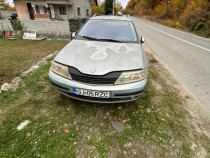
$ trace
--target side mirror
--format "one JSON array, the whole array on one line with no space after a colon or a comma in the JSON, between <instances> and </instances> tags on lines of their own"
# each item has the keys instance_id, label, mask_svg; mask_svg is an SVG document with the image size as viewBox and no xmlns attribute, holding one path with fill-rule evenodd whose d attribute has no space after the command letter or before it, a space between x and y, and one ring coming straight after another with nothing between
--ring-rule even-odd
<instances>
[{"instance_id":1,"label":"side mirror","mask_svg":"<svg viewBox=\"0 0 210 158\"><path fill-rule=\"evenodd\" d=\"M75 37L77 33L75 32L73 32L71 36L72 39L75 38Z\"/></svg>"},{"instance_id":2,"label":"side mirror","mask_svg":"<svg viewBox=\"0 0 210 158\"><path fill-rule=\"evenodd\" d=\"M145 38L143 37L141 37L140 41L141 45L143 43L145 43Z\"/></svg>"}]
</instances>

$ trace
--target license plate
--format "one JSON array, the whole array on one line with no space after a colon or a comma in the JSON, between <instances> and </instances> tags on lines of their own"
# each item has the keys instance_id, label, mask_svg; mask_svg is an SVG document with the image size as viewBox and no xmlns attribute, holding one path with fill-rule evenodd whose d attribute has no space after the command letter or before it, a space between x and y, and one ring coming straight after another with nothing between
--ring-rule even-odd
<instances>
[{"instance_id":1,"label":"license plate","mask_svg":"<svg viewBox=\"0 0 210 158\"><path fill-rule=\"evenodd\" d=\"M73 92L75 95L79 95L92 97L103 98L109 98L110 96L110 92L95 91L81 89L73 88Z\"/></svg>"}]
</instances>

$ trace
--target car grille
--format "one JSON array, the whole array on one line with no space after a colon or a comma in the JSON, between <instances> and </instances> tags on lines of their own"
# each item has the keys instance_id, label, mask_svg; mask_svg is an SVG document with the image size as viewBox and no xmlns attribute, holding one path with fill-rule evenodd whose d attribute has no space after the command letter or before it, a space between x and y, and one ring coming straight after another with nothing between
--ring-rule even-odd
<instances>
[{"instance_id":1,"label":"car grille","mask_svg":"<svg viewBox=\"0 0 210 158\"><path fill-rule=\"evenodd\" d=\"M73 75L71 74L72 79L76 81L84 83L97 84L114 84L117 79L115 78L92 78L86 77L75 75Z\"/></svg>"},{"instance_id":2,"label":"car grille","mask_svg":"<svg viewBox=\"0 0 210 158\"><path fill-rule=\"evenodd\" d=\"M69 67L69 74L71 75L72 79L72 80L77 81L82 83L95 84L111 84L113 85L120 76L122 72L112 72L105 75L99 75L101 76L95 75L89 75L81 73L80 71L75 68L71 67Z\"/></svg>"}]
</instances>

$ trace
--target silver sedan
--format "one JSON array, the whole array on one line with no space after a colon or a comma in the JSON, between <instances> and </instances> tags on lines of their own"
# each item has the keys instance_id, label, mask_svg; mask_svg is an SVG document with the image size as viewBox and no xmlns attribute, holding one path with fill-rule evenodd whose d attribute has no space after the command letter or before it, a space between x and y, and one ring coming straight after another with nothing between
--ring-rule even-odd
<instances>
[{"instance_id":1,"label":"silver sedan","mask_svg":"<svg viewBox=\"0 0 210 158\"><path fill-rule=\"evenodd\" d=\"M51 65L49 76L51 82L54 88L61 93L71 98L90 102L111 103L125 102L134 100L140 97L146 87L148 70L148 60L142 48L142 43L144 43L144 38L139 39L132 21L130 18L113 16L99 16L90 18L88 22L84 25L78 33L73 33L73 40L64 48L61 51L55 58Z\"/></svg>"}]
</instances>

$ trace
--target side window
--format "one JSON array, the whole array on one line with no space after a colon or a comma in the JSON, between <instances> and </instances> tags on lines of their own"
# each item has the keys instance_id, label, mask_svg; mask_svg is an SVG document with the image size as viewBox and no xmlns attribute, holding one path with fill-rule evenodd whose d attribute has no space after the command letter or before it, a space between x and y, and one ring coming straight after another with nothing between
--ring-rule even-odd
<instances>
[{"instance_id":1,"label":"side window","mask_svg":"<svg viewBox=\"0 0 210 158\"><path fill-rule=\"evenodd\" d=\"M77 14L80 15L81 15L80 7L77 7Z\"/></svg>"},{"instance_id":2,"label":"side window","mask_svg":"<svg viewBox=\"0 0 210 158\"><path fill-rule=\"evenodd\" d=\"M86 15L89 16L89 9L86 9Z\"/></svg>"}]
</instances>

